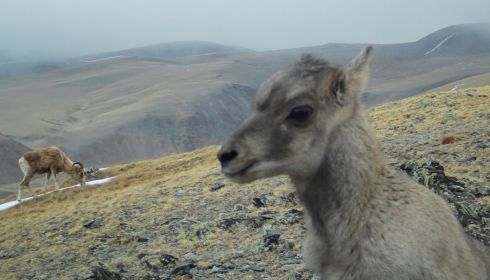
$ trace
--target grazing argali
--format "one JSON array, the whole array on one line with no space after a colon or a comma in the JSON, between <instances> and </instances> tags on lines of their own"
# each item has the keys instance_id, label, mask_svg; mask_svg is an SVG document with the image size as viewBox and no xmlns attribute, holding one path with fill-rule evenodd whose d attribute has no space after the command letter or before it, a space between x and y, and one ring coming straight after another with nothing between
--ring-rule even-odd
<instances>
[{"instance_id":1,"label":"grazing argali","mask_svg":"<svg viewBox=\"0 0 490 280\"><path fill-rule=\"evenodd\" d=\"M65 172L82 185L83 187L85 184L84 168L81 162L74 162L68 158L63 151L56 147L52 146L47 148L30 151L25 153L19 160L19 166L23 173L24 177L19 186L19 190L17 200L21 200L22 187L28 187L31 193L33 193L29 185L31 178L36 174L46 174L43 191L46 193L48 181L52 175L56 190L59 190L59 186L56 180L56 175L61 172Z\"/></svg>"},{"instance_id":2,"label":"grazing argali","mask_svg":"<svg viewBox=\"0 0 490 280\"><path fill-rule=\"evenodd\" d=\"M372 58L372 47L367 47L347 67L341 68L311 55L304 55L299 62L275 74L261 85L250 117L226 140L218 154L224 175L234 181L244 183L258 179L283 174L289 176L305 209L307 233L303 250L303 255L308 266L321 275L321 279L407 279L489 279L490 255L487 247L467 236L446 202L440 197L387 165L368 122L360 100L368 75L369 65Z\"/></svg>"}]
</instances>

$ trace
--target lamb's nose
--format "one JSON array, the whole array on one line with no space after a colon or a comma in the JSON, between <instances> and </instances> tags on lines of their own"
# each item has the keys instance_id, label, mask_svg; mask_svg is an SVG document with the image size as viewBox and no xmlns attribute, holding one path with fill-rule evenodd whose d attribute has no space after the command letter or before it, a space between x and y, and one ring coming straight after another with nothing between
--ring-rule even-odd
<instances>
[{"instance_id":1,"label":"lamb's nose","mask_svg":"<svg viewBox=\"0 0 490 280\"><path fill-rule=\"evenodd\" d=\"M218 158L221 163L222 166L224 166L238 156L238 152L237 151L232 149L233 150L221 150L218 154Z\"/></svg>"}]
</instances>

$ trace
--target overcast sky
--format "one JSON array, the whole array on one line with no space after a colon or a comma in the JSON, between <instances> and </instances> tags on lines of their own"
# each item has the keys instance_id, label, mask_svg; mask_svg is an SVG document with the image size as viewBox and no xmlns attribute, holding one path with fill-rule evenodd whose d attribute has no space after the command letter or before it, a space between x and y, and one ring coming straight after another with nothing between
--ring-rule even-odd
<instances>
[{"instance_id":1,"label":"overcast sky","mask_svg":"<svg viewBox=\"0 0 490 280\"><path fill-rule=\"evenodd\" d=\"M318 45L330 42L359 43L386 43L414 41L438 29L454 24L490 21L490 0L353 0L333 1L309 0L161 0L2 0L0 7L0 54L7 52L12 55L47 56L69 56L129 48L157 43L184 40L202 40L246 47L257 50L266 50Z\"/></svg>"}]
</instances>

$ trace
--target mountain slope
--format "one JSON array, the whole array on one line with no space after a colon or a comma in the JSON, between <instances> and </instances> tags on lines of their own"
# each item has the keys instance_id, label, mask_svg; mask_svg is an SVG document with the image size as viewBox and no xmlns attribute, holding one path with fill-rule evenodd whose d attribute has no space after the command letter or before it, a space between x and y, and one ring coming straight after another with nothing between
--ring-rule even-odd
<instances>
[{"instance_id":1,"label":"mountain slope","mask_svg":"<svg viewBox=\"0 0 490 280\"><path fill-rule=\"evenodd\" d=\"M221 176L216 155L219 147L213 146L191 152L114 166L102 171L102 176L117 176L110 183L98 188L74 189L35 199L20 206L0 213L0 275L6 279L52 278L87 279L99 271L110 271L126 278L141 279L171 276L176 277L178 271L193 274L204 279L284 279L288 277L296 279L311 279L312 275L304 266L300 256L301 242L304 236L302 210L288 181L281 176L244 185L230 184ZM430 159L441 162L449 175L456 176L464 183L466 191L472 191L481 186L480 177L490 179L479 169L490 164L488 135L490 127L486 125L490 106L490 86L480 88L433 93L383 105L369 110L376 132L384 150L396 166L409 159L424 162ZM439 142L439 135L455 135L454 143L444 145ZM479 198L490 205L489 195ZM468 230L475 228L475 224L469 224ZM483 233L490 233L488 225Z\"/></svg>"},{"instance_id":2,"label":"mountain slope","mask_svg":"<svg viewBox=\"0 0 490 280\"><path fill-rule=\"evenodd\" d=\"M13 78L4 77L0 86L0 123L2 130L28 146L35 147L58 145L78 160L82 160L88 165L102 165L159 156L165 154L184 151L218 143L240 123L247 114L255 92L262 81L276 71L297 60L302 52L310 52L339 64L346 64L364 45L331 44L307 48L261 52L203 42L184 42L159 45L72 59L34 75L18 75ZM364 101L371 105L415 95L446 84L479 74L490 72L490 51L486 40L490 36L484 24L447 27L416 42L390 45L375 45L375 58L373 62L372 77Z\"/></svg>"},{"instance_id":3,"label":"mountain slope","mask_svg":"<svg viewBox=\"0 0 490 280\"><path fill-rule=\"evenodd\" d=\"M0 133L0 184L8 183L16 181L20 181L22 178L22 174L19 168L18 163L18 159L26 152L30 149L26 146L14 140L8 136ZM4 195L0 191L0 196Z\"/></svg>"},{"instance_id":4,"label":"mountain slope","mask_svg":"<svg viewBox=\"0 0 490 280\"><path fill-rule=\"evenodd\" d=\"M81 58L82 62L94 62L109 58L117 58L126 57L169 60L176 60L190 57L215 56L220 56L232 54L252 52L250 50L245 48L223 45L215 43L202 41L181 41L177 42L166 43L118 51L98 54Z\"/></svg>"},{"instance_id":5,"label":"mountain slope","mask_svg":"<svg viewBox=\"0 0 490 280\"><path fill-rule=\"evenodd\" d=\"M457 25L447 27L433 33L414 43L419 46L421 51L419 55L423 52L425 56L447 56L475 54L486 53L490 52L490 23L477 23L473 24Z\"/></svg>"}]
</instances>

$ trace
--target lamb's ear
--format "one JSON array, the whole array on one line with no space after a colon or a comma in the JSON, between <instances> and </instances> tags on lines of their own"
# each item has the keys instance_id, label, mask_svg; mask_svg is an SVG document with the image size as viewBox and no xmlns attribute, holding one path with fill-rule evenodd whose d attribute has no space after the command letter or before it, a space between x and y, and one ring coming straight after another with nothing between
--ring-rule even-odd
<instances>
[{"instance_id":1,"label":"lamb's ear","mask_svg":"<svg viewBox=\"0 0 490 280\"><path fill-rule=\"evenodd\" d=\"M368 46L361 51L345 68L343 72L337 83L337 86L335 91L337 102L342 105L346 100L351 99L359 99L361 94L365 88L366 83L369 75L369 68L373 55L372 47Z\"/></svg>"}]
</instances>

